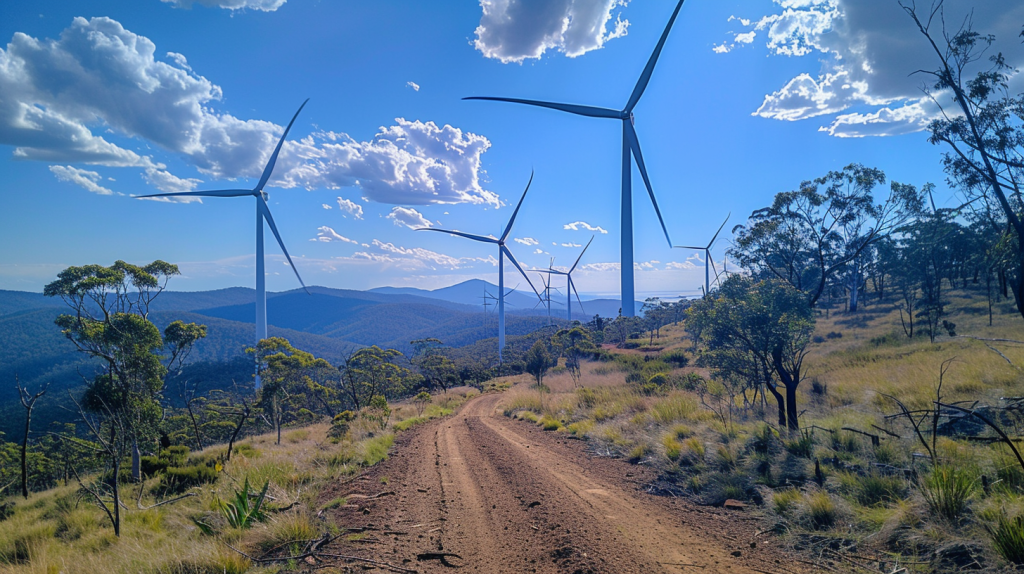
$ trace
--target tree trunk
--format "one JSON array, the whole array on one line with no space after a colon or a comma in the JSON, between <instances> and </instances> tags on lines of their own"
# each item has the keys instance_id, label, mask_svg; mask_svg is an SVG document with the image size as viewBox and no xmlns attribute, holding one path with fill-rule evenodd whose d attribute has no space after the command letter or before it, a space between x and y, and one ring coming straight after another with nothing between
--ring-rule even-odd
<instances>
[{"instance_id":1,"label":"tree trunk","mask_svg":"<svg viewBox=\"0 0 1024 574\"><path fill-rule=\"evenodd\" d=\"M115 537L120 537L120 511L119 488L120 456L114 453L112 486L113 494L113 524ZM112 444L113 450L117 453L117 448Z\"/></svg>"},{"instance_id":2,"label":"tree trunk","mask_svg":"<svg viewBox=\"0 0 1024 574\"><path fill-rule=\"evenodd\" d=\"M23 497L27 499L29 495L28 484L27 461L27 450L30 428L32 407L30 405L26 410L26 415L25 430L21 448L21 484Z\"/></svg>"},{"instance_id":3,"label":"tree trunk","mask_svg":"<svg viewBox=\"0 0 1024 574\"><path fill-rule=\"evenodd\" d=\"M858 300L860 280L860 272L859 267L854 261L850 292L849 312L854 313L858 311Z\"/></svg>"},{"instance_id":4,"label":"tree trunk","mask_svg":"<svg viewBox=\"0 0 1024 574\"><path fill-rule=\"evenodd\" d=\"M204 447L200 431L194 412L192 408L192 404L193 400L186 399L186 404L187 410L189 415L194 429L196 440L197 447L200 451L204 449Z\"/></svg>"},{"instance_id":5,"label":"tree trunk","mask_svg":"<svg viewBox=\"0 0 1024 574\"><path fill-rule=\"evenodd\" d=\"M133 438L132 442L131 459L131 466L132 480L136 483L141 482L141 456L137 438Z\"/></svg>"},{"instance_id":6,"label":"tree trunk","mask_svg":"<svg viewBox=\"0 0 1024 574\"><path fill-rule=\"evenodd\" d=\"M766 387L773 396L777 402L778 412L778 423L780 428L786 428L787 423L786 410L786 402L782 394L772 385L766 385Z\"/></svg>"},{"instance_id":7,"label":"tree trunk","mask_svg":"<svg viewBox=\"0 0 1024 574\"><path fill-rule=\"evenodd\" d=\"M800 381L790 373L786 368L782 359L782 348L777 348L773 350L773 362L775 370L786 389L786 410L788 426L789 430L799 430L798 414L796 404L796 390Z\"/></svg>"}]
</instances>

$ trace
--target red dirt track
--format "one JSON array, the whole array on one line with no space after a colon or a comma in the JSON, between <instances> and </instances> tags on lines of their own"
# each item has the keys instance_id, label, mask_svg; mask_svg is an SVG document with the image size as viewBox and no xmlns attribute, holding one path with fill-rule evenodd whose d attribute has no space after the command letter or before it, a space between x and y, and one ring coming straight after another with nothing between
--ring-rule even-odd
<instances>
[{"instance_id":1,"label":"red dirt track","mask_svg":"<svg viewBox=\"0 0 1024 574\"><path fill-rule=\"evenodd\" d=\"M357 481L338 485L328 496L389 494L370 500L350 496L350 507L335 510L330 517L340 527L370 527L368 540L331 544L335 551L369 558L415 572L548 573L643 573L674 572L783 574L797 569L766 535L755 538L757 520L741 512L702 508L680 499L651 496L640 487L654 476L649 470L617 460L592 458L584 452L584 443L503 416L496 410L501 394L486 394L470 401L456 414L400 434L391 458Z\"/></svg>"}]
</instances>

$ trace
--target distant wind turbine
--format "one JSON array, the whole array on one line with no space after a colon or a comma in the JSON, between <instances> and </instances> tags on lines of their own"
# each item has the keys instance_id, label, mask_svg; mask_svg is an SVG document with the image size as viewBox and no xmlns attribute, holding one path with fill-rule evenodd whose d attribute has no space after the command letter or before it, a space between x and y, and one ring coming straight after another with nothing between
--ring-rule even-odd
<instances>
[{"instance_id":1,"label":"distant wind turbine","mask_svg":"<svg viewBox=\"0 0 1024 574\"><path fill-rule=\"evenodd\" d=\"M267 328L264 247L264 220L268 224L294 273L305 290L309 292L296 269L284 244L270 211L267 201L268 194L263 190L269 180L284 142L295 120L308 101L308 97L296 112L284 131L265 168L259 181L255 187L249 190L239 189L184 192L180 192L146 195L137 198L185 196L208 197L240 197L251 196L256 197L256 342L267 338ZM255 379L255 388L260 388L260 376L258 370Z\"/></svg>"},{"instance_id":2,"label":"distant wind turbine","mask_svg":"<svg viewBox=\"0 0 1024 574\"><path fill-rule=\"evenodd\" d=\"M502 355L505 344L505 314L504 310L506 293L504 287L504 257L507 256L517 269L527 281L540 300L540 295L522 268L506 245L506 240L509 235L519 210L532 183L533 173L521 198L501 236L497 239L487 236L474 235L462 232L430 227L416 229L416 231L431 231L445 233L462 237L475 241L494 244L498 245L499 257L499 283L498 287L499 295L497 303L498 307L498 328L499 348L498 352L499 364L502 360Z\"/></svg>"},{"instance_id":3,"label":"distant wind turbine","mask_svg":"<svg viewBox=\"0 0 1024 574\"><path fill-rule=\"evenodd\" d=\"M573 265L567 272L551 269L547 271L550 274L567 276L567 319L572 322L571 311L571 304L572 294L575 293L580 306L581 311L583 311L583 305L572 279L572 274L578 265L584 254L589 247L595 237L593 235L588 243L584 248Z\"/></svg>"},{"instance_id":4,"label":"distant wind turbine","mask_svg":"<svg viewBox=\"0 0 1024 574\"><path fill-rule=\"evenodd\" d=\"M706 280L703 295L706 297L710 292L710 269L714 267L714 263L710 250L716 241L718 236L731 216L731 211L723 223L706 246L672 246L676 248L697 250L705 252L705 270ZM717 269L715 269L716 280L718 276Z\"/></svg>"},{"instance_id":5,"label":"distant wind turbine","mask_svg":"<svg viewBox=\"0 0 1024 574\"><path fill-rule=\"evenodd\" d=\"M626 105L622 110L533 100L499 97L468 97L464 100L481 100L511 102L547 108L589 117L617 119L622 121L623 140L622 147L621 199L621 276L622 315L635 316L635 298L633 257L632 186L631 179L632 159L635 159L669 246L671 242L650 182L634 127L634 109L645 91L669 33L684 1L679 1L647 64L639 78Z\"/></svg>"}]
</instances>

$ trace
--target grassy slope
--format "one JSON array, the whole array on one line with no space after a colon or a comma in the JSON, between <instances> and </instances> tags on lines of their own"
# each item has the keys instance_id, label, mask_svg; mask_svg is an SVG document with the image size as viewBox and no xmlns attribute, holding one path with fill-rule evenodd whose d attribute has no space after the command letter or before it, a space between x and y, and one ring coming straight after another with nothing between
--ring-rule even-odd
<instances>
[{"instance_id":1,"label":"grassy slope","mask_svg":"<svg viewBox=\"0 0 1024 574\"><path fill-rule=\"evenodd\" d=\"M647 396L624 384L625 373L618 362L584 364L583 385L590 391L574 391L568 374L556 372L544 379L551 392L540 395L525 376L506 399L506 413L589 441L596 453L616 455L661 469L665 480L659 486L675 493L684 492L712 504L735 498L764 502L764 514L787 534L786 542L818 556L833 539L891 561L897 556L924 572L944 568L937 557L952 545L966 542L990 569L1002 563L983 528L999 512L1024 513L1024 477L1005 448L940 437L937 444L941 462L965 471L971 497L967 512L955 523L937 517L922 494L931 474L930 463L913 454L925 452L904 423L884 418L895 411L894 404L879 393L895 395L912 408L928 408L934 400L941 362L956 358L943 380L943 400L999 405L1001 397L1024 395L1024 345L993 343L1013 365L980 341L943 335L933 344L925 337L906 338L892 303L871 303L859 314L834 313L819 319L799 396L802 426L835 429L835 434L815 429L809 444L765 426L776 422L773 402L767 410L744 409L738 396L731 418L721 419L703 405L697 393L678 389ZM993 326L989 327L985 297L955 291L947 319L957 324L957 334L1024 341L1024 322L1008 302L997 306ZM681 326L669 326L655 343L666 350L690 348ZM841 429L845 426L875 432L872 423L894 430L904 440L882 435L881 445L875 449L867 438ZM919 485L900 477L879 477L876 462L900 468L916 467L922 478ZM813 481L813 459L824 461L825 485L820 489ZM672 370L670 379L680 380L686 373L708 374L697 367ZM982 473L997 485L986 496L979 485ZM827 387L824 393L812 393L812 379Z\"/></svg>"},{"instance_id":2,"label":"grassy slope","mask_svg":"<svg viewBox=\"0 0 1024 574\"><path fill-rule=\"evenodd\" d=\"M276 445L273 433L244 439L214 483L189 490L196 495L175 503L144 510L138 508L139 485L125 486L122 537L118 540L104 514L87 497L82 498L76 484L30 495L28 500L10 497L16 503L14 515L0 523L0 571L15 573L137 574L142 573L205 574L277 572L279 568L258 568L226 545L257 554L281 544L312 539L339 527L322 521L316 514L326 504L345 504L345 500L320 501L323 486L385 459L396 431L448 413L466 398L465 394L453 392L435 398L422 417L412 405L395 405L391 428L383 434L361 418L352 423L348 437L337 444L326 440L328 423L285 430L281 445ZM219 501L231 499L247 477L257 490L268 480L274 508L290 508L286 511L272 512L269 521L242 531L228 527L219 513ZM141 507L151 506L159 500L159 477L148 479L142 487ZM226 448L220 444L192 457L222 457ZM212 536L201 534L193 519L213 525L218 533Z\"/></svg>"}]
</instances>

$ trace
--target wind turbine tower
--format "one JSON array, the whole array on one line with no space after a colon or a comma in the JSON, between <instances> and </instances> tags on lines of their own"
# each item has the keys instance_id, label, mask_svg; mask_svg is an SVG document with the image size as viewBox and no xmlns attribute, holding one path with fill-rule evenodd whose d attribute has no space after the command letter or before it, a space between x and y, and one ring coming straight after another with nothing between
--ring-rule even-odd
<instances>
[{"instance_id":1,"label":"wind turbine tower","mask_svg":"<svg viewBox=\"0 0 1024 574\"><path fill-rule=\"evenodd\" d=\"M679 0L648 62L640 76L625 106L622 110L570 104L502 97L468 97L463 99L510 102L552 109L589 117L621 120L622 127L621 206L621 279L622 315L635 316L635 300L633 250L632 186L631 179L632 161L635 160L664 233L668 246L672 244L654 194L643 158L634 126L634 109L645 91L673 24L685 0Z\"/></svg>"},{"instance_id":2,"label":"wind turbine tower","mask_svg":"<svg viewBox=\"0 0 1024 574\"><path fill-rule=\"evenodd\" d=\"M269 226L288 262L303 288L309 293L296 268L285 246L272 216L267 201L269 194L263 190L269 180L284 142L295 120L308 101L307 98L291 119L269 159L257 185L251 189L237 189L167 193L138 196L137 199L159 197L189 196L198 197L255 197L256 203L256 343L267 337L264 238L264 221ZM255 376L255 388L259 390L261 382L258 367Z\"/></svg>"},{"instance_id":3,"label":"wind turbine tower","mask_svg":"<svg viewBox=\"0 0 1024 574\"><path fill-rule=\"evenodd\" d=\"M498 330L499 348L498 352L499 364L502 360L503 349L505 345L505 300L506 294L504 286L504 260L506 256L527 281L539 299L542 299L523 269L514 257L506 245L506 241L531 184L534 175L532 174L522 196L500 238L496 238L489 236L480 236L457 231L434 228L419 228L415 231L429 231L445 233L462 237L475 241L494 244L498 246L499 256L498 260L499 280L498 290L499 294L497 303L498 309Z\"/></svg>"},{"instance_id":4,"label":"wind turbine tower","mask_svg":"<svg viewBox=\"0 0 1024 574\"><path fill-rule=\"evenodd\" d=\"M731 216L731 211L723 223L706 246L672 246L676 248L689 249L703 251L705 255L705 270L706 280L703 295L706 297L710 292L710 270L715 266L711 254L711 249L716 241L718 236ZM716 281L718 277L718 272L715 268Z\"/></svg>"}]
</instances>

